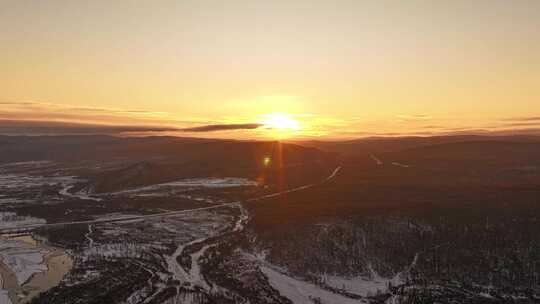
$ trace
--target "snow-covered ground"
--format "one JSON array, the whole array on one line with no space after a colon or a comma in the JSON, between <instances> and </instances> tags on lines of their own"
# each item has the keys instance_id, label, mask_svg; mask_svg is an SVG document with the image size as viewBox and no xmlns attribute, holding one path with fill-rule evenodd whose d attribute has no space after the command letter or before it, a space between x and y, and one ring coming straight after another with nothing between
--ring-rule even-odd
<instances>
[{"instance_id":1,"label":"snow-covered ground","mask_svg":"<svg viewBox=\"0 0 540 304\"><path fill-rule=\"evenodd\" d=\"M166 258L168 269L174 279L181 281L184 287L188 286L192 288L201 288L208 292L212 292L215 288L215 286L210 286L201 273L200 260L205 254L208 249L218 245L216 242L210 242L201 247L200 249L190 254L191 265L189 269L184 269L182 265L178 263L178 259L183 253L186 248L206 242L210 238L221 234L231 230L231 225L221 225L221 227L217 227L213 223L214 229L205 231L205 236L196 239L188 243L180 243L174 253ZM247 212L240 203L236 204L230 204L231 207L236 207L240 209L240 215L232 227L233 232L243 231L245 223L249 219Z\"/></svg>"},{"instance_id":2,"label":"snow-covered ground","mask_svg":"<svg viewBox=\"0 0 540 304\"><path fill-rule=\"evenodd\" d=\"M51 184L53 183L44 183L41 177L36 177L28 176L17 174L0 174L0 188L4 190L11 189L17 189L33 187L38 187L38 186Z\"/></svg>"},{"instance_id":3,"label":"snow-covered ground","mask_svg":"<svg viewBox=\"0 0 540 304\"><path fill-rule=\"evenodd\" d=\"M149 251L149 246L142 245L133 243L119 242L121 243L104 244L98 245L94 245L85 250L80 256L82 261L85 261L94 257L105 258L103 259L120 258L141 258L144 252Z\"/></svg>"},{"instance_id":4,"label":"snow-covered ground","mask_svg":"<svg viewBox=\"0 0 540 304\"><path fill-rule=\"evenodd\" d=\"M10 304L12 303L8 296L8 291L0 288L0 304Z\"/></svg>"},{"instance_id":5,"label":"snow-covered ground","mask_svg":"<svg viewBox=\"0 0 540 304\"><path fill-rule=\"evenodd\" d=\"M71 183L66 183L62 189L59 192L61 195L73 198L76 198L84 200L102 201L102 199L97 197L90 196L90 192L88 189L79 191L71 194L70 190L74 187L73 181L72 179Z\"/></svg>"},{"instance_id":6,"label":"snow-covered ground","mask_svg":"<svg viewBox=\"0 0 540 304\"><path fill-rule=\"evenodd\" d=\"M139 214L135 214L123 213L113 212L115 213L108 213L106 214L93 216L94 219L104 221L112 220L129 219L135 217L140 216Z\"/></svg>"},{"instance_id":7,"label":"snow-covered ground","mask_svg":"<svg viewBox=\"0 0 540 304\"><path fill-rule=\"evenodd\" d=\"M158 278L159 282L149 281L148 285L132 294L126 303L130 303L144 299L143 303L149 303L167 287L167 282L171 279L180 281L184 290L191 288L194 293L201 289L210 291L212 287L207 283L201 272L199 261L208 249L217 244L212 241L202 245L211 238L231 230L235 227L234 217L226 208L239 207L235 204L219 206L216 210L208 209L198 210L190 213L178 214L174 216L158 218L154 217L141 219L137 222L127 222L123 221L112 223L103 223L92 225L92 232L107 237L100 239L100 243L110 240L129 240L136 229L144 226L144 230L137 234L135 243L128 241L120 243L97 244L94 242L92 248L87 248L82 255L83 260L88 260L94 257L100 258L111 258L124 257L145 252L162 251L167 249L172 243L176 245L176 249L172 254L163 256L167 271L166 273L154 272L154 278ZM187 255L190 259L189 267L184 267L177 259L183 255ZM192 246L198 246L194 251ZM224 208L221 212L218 208ZM155 238L158 234L161 238ZM135 247L136 242L140 244ZM184 252L190 249L189 253Z\"/></svg>"},{"instance_id":8,"label":"snow-covered ground","mask_svg":"<svg viewBox=\"0 0 540 304\"><path fill-rule=\"evenodd\" d=\"M339 294L323 289L317 285L293 278L278 271L268 266L264 265L259 267L267 277L271 286L278 291L283 296L287 298L296 304L313 304L315 300L319 300L319 303L328 304L333 304L337 303L344 304L349 304L368 303L363 300L349 298Z\"/></svg>"},{"instance_id":9,"label":"snow-covered ground","mask_svg":"<svg viewBox=\"0 0 540 304\"><path fill-rule=\"evenodd\" d=\"M20 216L13 212L0 212L0 229L23 227L30 225L44 224L47 222L43 219L26 216Z\"/></svg>"},{"instance_id":10,"label":"snow-covered ground","mask_svg":"<svg viewBox=\"0 0 540 304\"><path fill-rule=\"evenodd\" d=\"M152 195L167 195L170 194L166 192L152 193L154 191L163 191L163 189L171 189L182 188L179 190L184 190L206 188L224 188L241 187L258 186L257 182L244 178L233 177L215 178L210 177L208 178L200 178L184 179L172 182L157 184L143 187L120 191L112 193L116 195L123 194L135 194L142 195L139 193L144 193L145 196Z\"/></svg>"},{"instance_id":11,"label":"snow-covered ground","mask_svg":"<svg viewBox=\"0 0 540 304\"><path fill-rule=\"evenodd\" d=\"M397 162L392 162L392 165L404 168L409 168L410 166L410 165Z\"/></svg>"},{"instance_id":12,"label":"snow-covered ground","mask_svg":"<svg viewBox=\"0 0 540 304\"><path fill-rule=\"evenodd\" d=\"M30 168L41 167L47 165L53 164L53 162L48 160L41 160L39 161L30 161L20 162L8 163L0 165L0 169L18 167Z\"/></svg>"},{"instance_id":13,"label":"snow-covered ground","mask_svg":"<svg viewBox=\"0 0 540 304\"><path fill-rule=\"evenodd\" d=\"M234 187L253 186L257 186L257 182L249 180L244 178L230 177L223 178L202 178L186 179L168 183L160 184L161 186L184 187L212 188L223 188Z\"/></svg>"},{"instance_id":14,"label":"snow-covered ground","mask_svg":"<svg viewBox=\"0 0 540 304\"><path fill-rule=\"evenodd\" d=\"M203 246L197 251L191 254L190 253L191 262L190 269L186 270L178 263L177 259L183 252L187 248L197 244L202 243L208 239L228 230L231 226L230 222L231 218L227 216L212 214L208 212L203 212L194 216L199 218L199 223L194 227L198 227L197 231L191 231L192 236L199 236L195 239L186 243L180 243L174 253L170 256L166 257L169 271L175 279L188 283L192 286L198 286L208 291L210 288L202 276L200 271L199 260L209 248L210 248L216 244L207 244ZM169 229L178 229L178 226L174 227L170 227ZM235 227L240 224L236 223Z\"/></svg>"},{"instance_id":15,"label":"snow-covered ground","mask_svg":"<svg viewBox=\"0 0 540 304\"><path fill-rule=\"evenodd\" d=\"M88 227L88 232L84 235L87 240L89 241L88 246L89 248L93 247L94 241L91 237L91 236L93 232L92 228L92 224L89 224Z\"/></svg>"},{"instance_id":16,"label":"snow-covered ground","mask_svg":"<svg viewBox=\"0 0 540 304\"><path fill-rule=\"evenodd\" d=\"M60 185L71 184L76 181L74 177L70 176L35 176L19 174L0 174L0 189L5 190L18 190L18 191L30 188L34 188L49 185Z\"/></svg>"},{"instance_id":17,"label":"snow-covered ground","mask_svg":"<svg viewBox=\"0 0 540 304\"><path fill-rule=\"evenodd\" d=\"M38 242L31 235L2 235L0 238L0 274L4 276L4 282L0 284L0 304L9 303L25 303L36 295L49 289L57 285L72 266L72 260L64 251ZM10 302L7 302L6 297L11 297Z\"/></svg>"},{"instance_id":18,"label":"snow-covered ground","mask_svg":"<svg viewBox=\"0 0 540 304\"><path fill-rule=\"evenodd\" d=\"M0 244L0 258L4 264L8 267L10 271L14 273L17 278L18 285L22 285L28 281L35 273L46 271L47 267L44 263L44 253L43 249L17 239L1 239Z\"/></svg>"},{"instance_id":19,"label":"snow-covered ground","mask_svg":"<svg viewBox=\"0 0 540 304\"><path fill-rule=\"evenodd\" d=\"M372 154L370 154L370 158L378 165L383 165L384 163L376 156Z\"/></svg>"},{"instance_id":20,"label":"snow-covered ground","mask_svg":"<svg viewBox=\"0 0 540 304\"><path fill-rule=\"evenodd\" d=\"M190 283L194 286L199 286L208 291L211 289L204 278L201 273L201 268L199 264L199 259L204 255L207 250L217 245L218 244L210 244L203 246L200 250L195 253L191 255Z\"/></svg>"},{"instance_id":21,"label":"snow-covered ground","mask_svg":"<svg viewBox=\"0 0 540 304\"><path fill-rule=\"evenodd\" d=\"M19 198L2 197L4 196L0 195L0 205L5 204L10 204L25 203L32 202L31 200L17 199Z\"/></svg>"},{"instance_id":22,"label":"snow-covered ground","mask_svg":"<svg viewBox=\"0 0 540 304\"><path fill-rule=\"evenodd\" d=\"M419 257L419 253L417 253L408 267L391 278L386 278L379 275L373 268L371 264L368 264L368 268L370 273L369 276L343 277L329 275L321 276L325 285L348 292L349 293L364 296L370 296L375 295L379 292L383 293L388 291L389 285L397 286L405 283L406 279L409 275L411 270L415 268Z\"/></svg>"},{"instance_id":23,"label":"snow-covered ground","mask_svg":"<svg viewBox=\"0 0 540 304\"><path fill-rule=\"evenodd\" d=\"M349 293L355 294L363 296L374 295L378 292L383 292L387 291L389 282L395 285L401 282L396 280L392 279L383 278L379 276L374 277L370 278L359 276L357 277L347 278L336 276L323 276L324 283L329 286L338 289L346 291Z\"/></svg>"},{"instance_id":24,"label":"snow-covered ground","mask_svg":"<svg viewBox=\"0 0 540 304\"><path fill-rule=\"evenodd\" d=\"M8 292L7 290L3 289L4 285L3 279L1 273L0 276L0 304L11 304L11 300L9 299Z\"/></svg>"},{"instance_id":25,"label":"snow-covered ground","mask_svg":"<svg viewBox=\"0 0 540 304\"><path fill-rule=\"evenodd\" d=\"M292 276L288 274L287 269L274 265L266 261L266 252L260 252L256 255L244 252L243 255L248 259L257 263L259 268L268 279L270 285L282 295L290 300L295 304L313 304L315 299L319 301L323 304L331 304L338 303L348 304L369 303L362 299L356 299L337 293L331 291L313 283ZM323 284L336 289L343 289L343 284L348 284L353 285L358 283L362 284L351 288L345 288L344 291L361 296L365 296L369 293L375 293L377 289L386 290L388 280L384 280L378 276L374 279L370 281L366 280L356 280L333 276L325 276L323 279ZM356 290L356 292L351 291Z\"/></svg>"},{"instance_id":26,"label":"snow-covered ground","mask_svg":"<svg viewBox=\"0 0 540 304\"><path fill-rule=\"evenodd\" d=\"M247 211L242 205L243 204L239 203L237 205L240 210L240 216L235 224L233 231L234 232L239 232L244 230L245 226L249 219L249 215Z\"/></svg>"},{"instance_id":27,"label":"snow-covered ground","mask_svg":"<svg viewBox=\"0 0 540 304\"><path fill-rule=\"evenodd\" d=\"M41 191L43 186L55 186L59 187L58 193L63 196L87 200L93 200L98 201L102 199L90 195L89 189L84 189L72 194L70 190L74 187L76 183L85 182L85 181L74 176L68 175L63 175L59 172L53 175L49 173L44 176L38 175L39 169L43 169L43 167L52 163L45 161L38 161L36 162L30 162L5 164L0 166L0 192L4 192L0 198L6 201L1 203L9 203L22 202L9 193L28 193L34 190ZM27 200L27 202L32 202L32 200Z\"/></svg>"}]
</instances>

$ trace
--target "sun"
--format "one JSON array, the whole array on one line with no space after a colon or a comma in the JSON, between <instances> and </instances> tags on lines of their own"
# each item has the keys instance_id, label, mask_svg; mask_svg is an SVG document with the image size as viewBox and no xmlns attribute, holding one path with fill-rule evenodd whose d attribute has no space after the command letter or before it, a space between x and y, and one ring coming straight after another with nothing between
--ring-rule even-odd
<instances>
[{"instance_id":1,"label":"sun","mask_svg":"<svg viewBox=\"0 0 540 304\"><path fill-rule=\"evenodd\" d=\"M289 115L284 113L270 113L272 114L267 114L263 116L264 118L260 121L264 127L268 129L281 130L281 131L288 130L292 131L301 129L299 122L293 118Z\"/></svg>"}]
</instances>

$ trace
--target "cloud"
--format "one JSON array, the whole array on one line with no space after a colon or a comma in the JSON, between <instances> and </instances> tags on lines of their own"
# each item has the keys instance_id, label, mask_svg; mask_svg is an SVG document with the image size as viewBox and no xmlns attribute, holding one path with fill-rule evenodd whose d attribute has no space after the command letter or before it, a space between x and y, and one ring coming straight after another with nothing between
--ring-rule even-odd
<instances>
[{"instance_id":1,"label":"cloud","mask_svg":"<svg viewBox=\"0 0 540 304\"><path fill-rule=\"evenodd\" d=\"M540 121L540 116L532 116L530 117L518 117L502 119L502 121L508 121L517 122L522 121L520 122L536 121Z\"/></svg>"},{"instance_id":2,"label":"cloud","mask_svg":"<svg viewBox=\"0 0 540 304\"><path fill-rule=\"evenodd\" d=\"M43 121L58 121L89 124L141 125L170 125L180 127L190 127L199 124L207 124L220 123L215 121L208 121L208 119L189 117L182 117L182 119L178 119L178 115L171 113L133 109L102 108L98 107L82 106L72 106L45 102L0 100L0 119Z\"/></svg>"},{"instance_id":3,"label":"cloud","mask_svg":"<svg viewBox=\"0 0 540 304\"><path fill-rule=\"evenodd\" d=\"M15 106L32 105L36 105L39 103L31 102L0 102L0 105L10 105Z\"/></svg>"},{"instance_id":4,"label":"cloud","mask_svg":"<svg viewBox=\"0 0 540 304\"><path fill-rule=\"evenodd\" d=\"M262 124L254 123L248 123L244 124L218 124L201 126L181 129L181 131L188 132L213 132L217 131L238 130L249 130L256 129L262 126Z\"/></svg>"},{"instance_id":5,"label":"cloud","mask_svg":"<svg viewBox=\"0 0 540 304\"><path fill-rule=\"evenodd\" d=\"M521 121L510 123L502 124L501 127L540 127L540 121L528 120L526 121Z\"/></svg>"},{"instance_id":6,"label":"cloud","mask_svg":"<svg viewBox=\"0 0 540 304\"><path fill-rule=\"evenodd\" d=\"M424 121L431 120L433 116L422 114L411 115L405 114L400 114L402 115L398 115L394 116L398 119L398 121L404 122L415 121Z\"/></svg>"},{"instance_id":7,"label":"cloud","mask_svg":"<svg viewBox=\"0 0 540 304\"><path fill-rule=\"evenodd\" d=\"M98 124L80 123L56 121L0 119L0 134L9 135L65 135L67 134L80 135L101 134L106 135L115 135L127 133L135 133L139 134L150 133L159 135L160 132L209 132L239 130L249 130L258 128L262 125L253 123L241 124L220 124L206 125L195 127L184 128L160 126L130 125L110 125Z\"/></svg>"},{"instance_id":8,"label":"cloud","mask_svg":"<svg viewBox=\"0 0 540 304\"><path fill-rule=\"evenodd\" d=\"M420 126L419 129L444 129L445 127L441 125L427 125L423 126Z\"/></svg>"},{"instance_id":9,"label":"cloud","mask_svg":"<svg viewBox=\"0 0 540 304\"><path fill-rule=\"evenodd\" d=\"M458 132L452 132L443 135L477 135L500 136L513 136L517 135L540 136L540 128L527 128L525 129L503 129L499 130L481 129L472 129L464 131Z\"/></svg>"},{"instance_id":10,"label":"cloud","mask_svg":"<svg viewBox=\"0 0 540 304\"><path fill-rule=\"evenodd\" d=\"M252 130L258 128L262 125L255 123L239 123L234 121L220 120L213 120L191 117L179 117L171 113L133 109L104 108L88 106L72 106L45 102L0 100L0 134L106 134L110 135L127 133L140 135L161 134L172 135L180 133L197 133L242 130Z\"/></svg>"},{"instance_id":11,"label":"cloud","mask_svg":"<svg viewBox=\"0 0 540 304\"><path fill-rule=\"evenodd\" d=\"M68 134L79 135L86 135L95 134L112 135L130 132L156 132L177 131L177 128L148 126L122 125L110 125L88 124L66 122L44 121L22 120L12 120L0 119L0 134L11 135L64 135Z\"/></svg>"}]
</instances>

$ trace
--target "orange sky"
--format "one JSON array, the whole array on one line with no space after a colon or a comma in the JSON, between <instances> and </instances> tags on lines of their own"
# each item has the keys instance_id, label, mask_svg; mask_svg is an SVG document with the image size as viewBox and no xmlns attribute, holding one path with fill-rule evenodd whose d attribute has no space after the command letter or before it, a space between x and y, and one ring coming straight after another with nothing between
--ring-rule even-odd
<instances>
[{"instance_id":1,"label":"orange sky","mask_svg":"<svg viewBox=\"0 0 540 304\"><path fill-rule=\"evenodd\" d=\"M188 128L201 125L264 123L270 113L284 113L297 122L299 127L278 132L267 128L200 133L187 135L244 138L284 137L289 138L351 138L372 135L416 134L423 135L481 129L490 130L540 128L540 1L531 0L425 1L202 1L30 1L8 0L0 2L0 118L75 121L113 124L160 125Z\"/></svg>"}]
</instances>

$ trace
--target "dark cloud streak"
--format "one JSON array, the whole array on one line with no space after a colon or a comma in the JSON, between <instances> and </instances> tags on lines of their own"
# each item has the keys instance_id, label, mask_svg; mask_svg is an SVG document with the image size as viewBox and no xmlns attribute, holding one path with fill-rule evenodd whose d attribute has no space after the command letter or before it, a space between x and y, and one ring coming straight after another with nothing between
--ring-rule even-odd
<instances>
[{"instance_id":1,"label":"dark cloud streak","mask_svg":"<svg viewBox=\"0 0 540 304\"><path fill-rule=\"evenodd\" d=\"M519 122L519 121L523 122L536 121L540 121L540 116L532 116L530 117L517 117L504 119L501 121L508 121Z\"/></svg>"},{"instance_id":2,"label":"dark cloud streak","mask_svg":"<svg viewBox=\"0 0 540 304\"><path fill-rule=\"evenodd\" d=\"M187 128L181 129L181 131L188 132L213 132L217 131L238 130L249 130L256 129L262 126L261 124L253 123L249 123L245 124L218 124L201 126L197 127Z\"/></svg>"},{"instance_id":3,"label":"dark cloud streak","mask_svg":"<svg viewBox=\"0 0 540 304\"><path fill-rule=\"evenodd\" d=\"M9 135L51 135L74 134L84 135L95 134L112 135L126 133L137 133L182 132L210 132L236 130L248 130L260 128L262 126L256 123L242 124L215 124L186 128L139 125L110 125L53 121L23 120L0 119L0 134Z\"/></svg>"}]
</instances>

